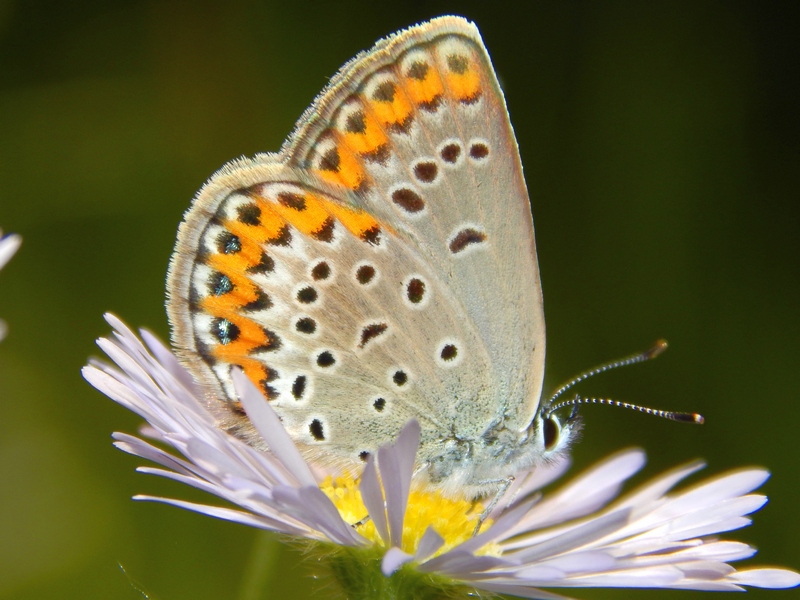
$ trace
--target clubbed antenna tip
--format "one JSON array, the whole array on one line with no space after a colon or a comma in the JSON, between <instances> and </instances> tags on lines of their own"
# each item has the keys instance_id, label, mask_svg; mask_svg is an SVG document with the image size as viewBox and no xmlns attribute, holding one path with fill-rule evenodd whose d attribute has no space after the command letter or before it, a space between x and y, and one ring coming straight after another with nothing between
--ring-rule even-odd
<instances>
[{"instance_id":1,"label":"clubbed antenna tip","mask_svg":"<svg viewBox=\"0 0 800 600\"><path fill-rule=\"evenodd\" d=\"M647 360L655 358L665 351L668 346L667 340L661 339L656 342L653 347L648 350L644 354Z\"/></svg>"},{"instance_id":2,"label":"clubbed antenna tip","mask_svg":"<svg viewBox=\"0 0 800 600\"><path fill-rule=\"evenodd\" d=\"M673 417L672 420L683 422L698 424L704 424L704 417L697 413L672 413Z\"/></svg>"}]
</instances>

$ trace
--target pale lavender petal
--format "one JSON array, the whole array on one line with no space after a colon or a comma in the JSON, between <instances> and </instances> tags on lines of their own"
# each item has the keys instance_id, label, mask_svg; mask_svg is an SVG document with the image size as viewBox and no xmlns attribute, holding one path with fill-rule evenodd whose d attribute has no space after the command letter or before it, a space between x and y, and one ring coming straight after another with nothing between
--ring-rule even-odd
<instances>
[{"instance_id":1,"label":"pale lavender petal","mask_svg":"<svg viewBox=\"0 0 800 600\"><path fill-rule=\"evenodd\" d=\"M730 475L712 480L697 488L682 492L672 497L665 498L654 504L649 514L644 514L627 528L619 533L620 537L642 533L648 536L663 539L687 539L686 526L681 527L679 519L685 519L684 523L692 523L692 527L698 525L690 519L711 520L708 531L712 533L730 530L749 524L749 520L733 519L723 526L721 517L714 526L714 520L723 515L720 509L724 502L736 497L737 493L745 493L752 490L754 485L765 480L765 472L761 470L751 470L744 472L737 472ZM758 500L747 500L751 509L756 510L760 505ZM694 535L703 535L699 527ZM760 496L751 496L748 498L763 498ZM627 501L621 505L631 505ZM745 511L737 514L749 514Z\"/></svg>"},{"instance_id":2,"label":"pale lavender petal","mask_svg":"<svg viewBox=\"0 0 800 600\"><path fill-rule=\"evenodd\" d=\"M669 503L669 511L676 515L680 515L709 508L724 500L737 497L748 493L761 486L769 477L769 473L761 469L749 469L728 474L709 480L694 488L683 492Z\"/></svg>"},{"instance_id":3,"label":"pale lavender petal","mask_svg":"<svg viewBox=\"0 0 800 600\"><path fill-rule=\"evenodd\" d=\"M701 461L695 461L665 473L631 493L626 495L619 503L614 504L614 508L624 508L630 506L641 506L651 502L655 502L681 481L690 475L705 467L705 463Z\"/></svg>"},{"instance_id":4,"label":"pale lavender petal","mask_svg":"<svg viewBox=\"0 0 800 600\"><path fill-rule=\"evenodd\" d=\"M676 557L686 560L686 559L709 560L711 559L726 562L736 561L746 559L752 557L757 551L748 545L740 542L726 541L709 541L700 545L675 552ZM646 559L649 557L641 557Z\"/></svg>"},{"instance_id":5,"label":"pale lavender petal","mask_svg":"<svg viewBox=\"0 0 800 600\"><path fill-rule=\"evenodd\" d=\"M284 514L279 510L268 505L262 503L258 506L258 510L244 513L255 516L276 531L289 534L293 534L297 532L304 532L309 535L319 537L313 530L302 523ZM187 477L164 470L156 469L151 469L140 467L136 471L162 476L171 480L177 481L218 496L237 504L245 509L249 509L247 498L209 483L197 478ZM140 499L144 497L138 496L134 499Z\"/></svg>"},{"instance_id":6,"label":"pale lavender petal","mask_svg":"<svg viewBox=\"0 0 800 600\"><path fill-rule=\"evenodd\" d=\"M662 566L626 571L615 571L560 580L560 582L551 582L551 585L555 585L567 587L633 587L640 588L669 586L682 580L683 574L680 569L668 566ZM536 584L547 588L547 583Z\"/></svg>"},{"instance_id":7,"label":"pale lavender petal","mask_svg":"<svg viewBox=\"0 0 800 600\"><path fill-rule=\"evenodd\" d=\"M0 269L3 268L20 247L23 238L17 234L9 234L3 237L0 229Z\"/></svg>"},{"instance_id":8,"label":"pale lavender petal","mask_svg":"<svg viewBox=\"0 0 800 600\"><path fill-rule=\"evenodd\" d=\"M664 564L686 564L693 561L719 561L724 563L749 558L756 553L754 549L745 544L737 542L725 542L721 541L704 543L698 541L694 546L667 553L646 553L619 559L618 564L624 568L628 567L653 566Z\"/></svg>"},{"instance_id":9,"label":"pale lavender petal","mask_svg":"<svg viewBox=\"0 0 800 600\"><path fill-rule=\"evenodd\" d=\"M772 589L781 589L795 587L800 585L800 574L786 569L772 568L757 568L739 571L731 575L730 579L742 585Z\"/></svg>"},{"instance_id":10,"label":"pale lavender petal","mask_svg":"<svg viewBox=\"0 0 800 600\"><path fill-rule=\"evenodd\" d=\"M556 567L544 564L536 564L538 565L517 571L516 576L520 579L525 579L540 582L551 582L565 580L566 574L563 570Z\"/></svg>"},{"instance_id":11,"label":"pale lavender petal","mask_svg":"<svg viewBox=\"0 0 800 600\"><path fill-rule=\"evenodd\" d=\"M115 447L125 452L159 464L174 471L188 475L192 474L195 470L191 464L157 447L151 445L137 438L123 434L115 433L114 438L119 440L114 443Z\"/></svg>"},{"instance_id":12,"label":"pale lavender petal","mask_svg":"<svg viewBox=\"0 0 800 600\"><path fill-rule=\"evenodd\" d=\"M208 493L216 495L220 495L219 486L216 484L200 478L195 475L179 473L166 469L155 467L145 467L141 466L136 468L136 471L140 473L158 476L187 485ZM228 492L227 496L234 496Z\"/></svg>"},{"instance_id":13,"label":"pale lavender petal","mask_svg":"<svg viewBox=\"0 0 800 600\"><path fill-rule=\"evenodd\" d=\"M101 392L108 396L126 408L142 416L138 410L139 398L126 386L117 380L101 370L91 366L82 367L82 374L87 381Z\"/></svg>"},{"instance_id":14,"label":"pale lavender petal","mask_svg":"<svg viewBox=\"0 0 800 600\"><path fill-rule=\"evenodd\" d=\"M115 329L115 341L100 339L99 344L120 368L97 364L84 368L85 377L99 389L146 419L150 431L160 442L171 446L188 459L182 459L132 436L116 435L116 446L160 464L172 471L144 467L144 472L173 479L213 494L239 506L247 512L233 511L163 499L157 500L223 518L285 533L350 545L366 543L364 539L345 523L332 503L319 489L311 471L282 427L273 435L267 436L275 454L257 450L216 427L215 420L206 408L205 402L193 394L194 386L186 386L181 380L181 367L152 336L144 335L157 358L112 314L106 317ZM256 409L256 424L270 432L274 425ZM253 391L244 386L245 404L267 404L262 399L253 399ZM304 480L313 484L299 490L295 488Z\"/></svg>"},{"instance_id":15,"label":"pale lavender petal","mask_svg":"<svg viewBox=\"0 0 800 600\"><path fill-rule=\"evenodd\" d=\"M133 500L156 502L170 505L196 512L220 519L258 528L272 530L287 534L302 535L306 537L310 537L311 532L306 529L289 526L283 523L275 524L271 520L248 512L172 499L143 495L133 496Z\"/></svg>"},{"instance_id":16,"label":"pale lavender petal","mask_svg":"<svg viewBox=\"0 0 800 600\"><path fill-rule=\"evenodd\" d=\"M390 544L397 547L401 546L404 515L405 499L402 493L402 485L400 479L400 467L396 455L392 452L393 448L385 445L378 450L378 461L380 472L380 478L385 496L385 503L388 522Z\"/></svg>"},{"instance_id":17,"label":"pale lavender petal","mask_svg":"<svg viewBox=\"0 0 800 600\"><path fill-rule=\"evenodd\" d=\"M312 472L288 434L281 424L277 415L269 405L266 399L240 369L233 368L231 374L242 404L250 420L273 452L278 458L297 479L301 486L316 486L317 482Z\"/></svg>"},{"instance_id":18,"label":"pale lavender petal","mask_svg":"<svg viewBox=\"0 0 800 600\"><path fill-rule=\"evenodd\" d=\"M434 572L443 573L454 578L469 579L481 572L500 567L506 567L512 565L511 561L498 557L485 555L477 556L468 552L455 552L451 551L419 565L418 569L423 572Z\"/></svg>"},{"instance_id":19,"label":"pale lavender petal","mask_svg":"<svg viewBox=\"0 0 800 600\"><path fill-rule=\"evenodd\" d=\"M418 545L414 558L419 562L425 561L443 546L445 541L431 526L428 526Z\"/></svg>"},{"instance_id":20,"label":"pale lavender petal","mask_svg":"<svg viewBox=\"0 0 800 600\"><path fill-rule=\"evenodd\" d=\"M712 581L706 580L687 580L663 587L671 589L679 589L701 591L728 592L741 591L746 591L745 589L726 580L716 580Z\"/></svg>"},{"instance_id":21,"label":"pale lavender petal","mask_svg":"<svg viewBox=\"0 0 800 600\"><path fill-rule=\"evenodd\" d=\"M409 496L411 480L413 474L415 453L419 445L420 435L420 425L413 419L403 429L399 435L395 444L381 447L378 453L378 461L385 497L391 545L399 547L402 542L403 522Z\"/></svg>"},{"instance_id":22,"label":"pale lavender petal","mask_svg":"<svg viewBox=\"0 0 800 600\"><path fill-rule=\"evenodd\" d=\"M185 378L189 378L188 373L177 364L177 359L170 354L171 358L165 357L166 364L149 353L147 349L131 330L126 329L116 333L118 343L123 351L130 353L136 362L140 364L146 372L149 379L159 388L170 393L178 394L182 396L191 395L190 391L195 392L200 391L198 387L191 384L187 386L182 385L181 380L175 373L179 374ZM152 334L148 334L151 342L155 348L160 349L162 355L169 352L158 342ZM143 330L143 334L147 333Z\"/></svg>"},{"instance_id":23,"label":"pale lavender petal","mask_svg":"<svg viewBox=\"0 0 800 600\"><path fill-rule=\"evenodd\" d=\"M243 464L230 455L201 440L195 439L189 439L186 444L186 449L189 455L192 456L193 462L207 472L219 476L225 474L229 474L241 477L245 477L252 472Z\"/></svg>"},{"instance_id":24,"label":"pale lavender petal","mask_svg":"<svg viewBox=\"0 0 800 600\"><path fill-rule=\"evenodd\" d=\"M121 367L127 376L132 378L138 383L146 388L153 386L153 381L146 367L146 362L144 358L144 349L130 330L125 327L114 332L117 341L101 337L96 343L117 365Z\"/></svg>"},{"instance_id":25,"label":"pale lavender petal","mask_svg":"<svg viewBox=\"0 0 800 600\"><path fill-rule=\"evenodd\" d=\"M180 364L174 354L153 334L145 329L141 329L140 333L145 343L159 363L192 394L198 395L202 393L199 387L192 378L191 374Z\"/></svg>"},{"instance_id":26,"label":"pale lavender petal","mask_svg":"<svg viewBox=\"0 0 800 600\"><path fill-rule=\"evenodd\" d=\"M530 501L520 504L499 517L498 520L487 529L479 534L454 547L450 552L458 553L463 552L473 553L487 544L492 542L504 536L536 502L536 500L530 500Z\"/></svg>"},{"instance_id":27,"label":"pale lavender petal","mask_svg":"<svg viewBox=\"0 0 800 600\"><path fill-rule=\"evenodd\" d=\"M532 494L561 477L571 466L571 460L565 455L556 460L544 464L517 476L501 500L489 515L489 519L495 519L499 514L521 502L529 499Z\"/></svg>"},{"instance_id":28,"label":"pale lavender petal","mask_svg":"<svg viewBox=\"0 0 800 600\"><path fill-rule=\"evenodd\" d=\"M682 562L675 561L673 565L680 569L685 579L701 579L706 580L721 579L735 572L735 570L731 565L716 561L708 561L696 560L698 561Z\"/></svg>"},{"instance_id":29,"label":"pale lavender petal","mask_svg":"<svg viewBox=\"0 0 800 600\"><path fill-rule=\"evenodd\" d=\"M758 495L749 495L722 502L710 509L687 515L673 520L670 528L672 535L679 532L683 539L703 536L732 530L750 524L750 519L742 517L760 509L767 501L766 497Z\"/></svg>"},{"instance_id":30,"label":"pale lavender petal","mask_svg":"<svg viewBox=\"0 0 800 600\"><path fill-rule=\"evenodd\" d=\"M381 570L384 576L389 576L392 574L405 564L413 560L414 557L404 552L397 547L390 547L384 555L381 564Z\"/></svg>"},{"instance_id":31,"label":"pale lavender petal","mask_svg":"<svg viewBox=\"0 0 800 600\"><path fill-rule=\"evenodd\" d=\"M557 569L565 575L592 572L606 571L610 570L618 565L618 561L607 553L596 550L590 550L588 551L575 551L568 554L558 556L540 562L539 565ZM518 571L517 575L521 577L529 577L529 572L524 569Z\"/></svg>"},{"instance_id":32,"label":"pale lavender petal","mask_svg":"<svg viewBox=\"0 0 800 600\"><path fill-rule=\"evenodd\" d=\"M384 543L390 543L390 539L385 504L383 496L383 491L378 478L374 455L370 455L363 471L359 487L363 502L375 526L377 531Z\"/></svg>"},{"instance_id":33,"label":"pale lavender petal","mask_svg":"<svg viewBox=\"0 0 800 600\"><path fill-rule=\"evenodd\" d=\"M629 450L604 461L576 478L573 482L539 503L519 523L512 531L510 535L516 535L532 529L538 529L586 515L604 505L617 494L623 482L641 469L645 463L644 453L639 450ZM512 549L516 544L512 542L507 547Z\"/></svg>"},{"instance_id":34,"label":"pale lavender petal","mask_svg":"<svg viewBox=\"0 0 800 600\"><path fill-rule=\"evenodd\" d=\"M292 516L299 521L324 534L332 541L341 545L351 546L362 545L366 542L352 527L343 521L340 514L329 498L317 486L310 486L298 489L285 486L277 486L272 493L277 504L286 513Z\"/></svg>"},{"instance_id":35,"label":"pale lavender petal","mask_svg":"<svg viewBox=\"0 0 800 600\"><path fill-rule=\"evenodd\" d=\"M1 229L0 231L0 269L2 269L18 249L21 243L21 236L14 234L10 234L3 237ZM7 333L7 327L5 322L0 319L0 341L4 339Z\"/></svg>"},{"instance_id":36,"label":"pale lavender petal","mask_svg":"<svg viewBox=\"0 0 800 600\"><path fill-rule=\"evenodd\" d=\"M531 595L536 596L539 587L654 587L707 590L738 590L751 583L727 563L749 557L755 551L744 543L709 541L706 537L750 522L745 516L762 507L766 498L753 494L743 496L766 480L766 472L757 468L726 475L670 497L662 496L676 483L702 466L694 463L661 476L597 515L538 533L531 533L512 543L502 544L505 556L519 561L519 567L510 571L494 570L468 577L477 588L520 595L521 587L538 588ZM766 570L763 581L767 586L790 587L800 584L800 576L790 571L777 569L778 576ZM626 517L617 521L614 516L619 507L625 507ZM532 513L540 509L543 502L533 508ZM756 574L753 585L758 586L759 578Z\"/></svg>"},{"instance_id":37,"label":"pale lavender petal","mask_svg":"<svg viewBox=\"0 0 800 600\"><path fill-rule=\"evenodd\" d=\"M510 555L522 562L528 563L582 548L610 534L624 526L630 519L630 509L624 509L589 520L579 525L569 528L559 535L551 536L547 539L530 547L517 550Z\"/></svg>"}]
</instances>

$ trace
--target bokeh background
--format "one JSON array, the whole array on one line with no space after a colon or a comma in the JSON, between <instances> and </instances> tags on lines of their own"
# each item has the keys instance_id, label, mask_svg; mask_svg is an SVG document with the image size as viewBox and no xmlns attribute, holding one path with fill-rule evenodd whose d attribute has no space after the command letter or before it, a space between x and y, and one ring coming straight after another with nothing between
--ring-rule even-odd
<instances>
[{"instance_id":1,"label":"bokeh background","mask_svg":"<svg viewBox=\"0 0 800 600\"><path fill-rule=\"evenodd\" d=\"M800 442L800 193L798 3L708 0L700 2L281 2L238 0L217 3L0 0L0 226L25 236L21 251L0 275L0 313L11 328L0 355L0 599L256 599L243 582L261 578L266 598L311 596L314 565L252 530L161 505L134 503L129 497L138 492L202 499L187 488L133 472L141 462L111 448L111 431L135 432L140 421L88 386L78 372L89 356L99 354L93 339L110 331L101 314L112 310L134 327L147 327L167 339L163 281L177 226L195 191L224 161L278 148L300 114L342 63L383 35L438 14L458 13L477 21L504 86L531 192L548 320L548 389L584 369L668 338L672 349L655 362L618 371L584 385L581 391L666 408L703 412L708 424L698 428L603 408L584 408L585 436L573 453L578 468L622 447L641 446L650 454L647 476L699 456L710 462L707 474L751 464L768 466L774 475L764 488L771 500L752 528L731 535L760 547L758 563L800 567ZM583 598L690 598L693 593L586 590L574 594ZM750 593L752 598L800 598L795 591Z\"/></svg>"}]
</instances>

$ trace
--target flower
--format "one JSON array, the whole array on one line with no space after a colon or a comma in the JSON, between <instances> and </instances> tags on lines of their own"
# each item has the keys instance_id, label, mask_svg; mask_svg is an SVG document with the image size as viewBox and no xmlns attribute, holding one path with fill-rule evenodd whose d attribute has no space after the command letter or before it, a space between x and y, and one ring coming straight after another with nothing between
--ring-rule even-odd
<instances>
[{"instance_id":1,"label":"flower","mask_svg":"<svg viewBox=\"0 0 800 600\"><path fill-rule=\"evenodd\" d=\"M15 253L21 244L21 236L14 234L10 234L3 237L2 230L0 230L0 269L2 269ZM7 330L5 322L0 319L0 341L5 337Z\"/></svg>"},{"instance_id":2,"label":"flower","mask_svg":"<svg viewBox=\"0 0 800 600\"><path fill-rule=\"evenodd\" d=\"M143 432L157 444L126 434L114 433L116 447L165 467L142 467L138 470L183 482L226 500L237 509L148 496L135 498L162 502L223 519L314 541L340 566L349 556L354 570L365 564L382 572L381 582L416 575L418 585L457 585L532 598L557 598L539 587L634 587L732 591L744 587L785 588L800 585L799 573L779 568L734 569L729 563L751 557L756 551L744 543L718 540L714 535L749 525L748 515L765 505L766 497L751 493L769 477L765 470L754 468L731 472L679 492L669 492L682 480L704 466L696 462L660 475L632 492L618 498L623 483L643 467L646 458L641 450L627 450L604 460L552 493L542 494L540 489L563 474L569 464L563 461L519 475L483 524L478 517L483 507L447 498L413 483L414 461L419 441L419 425L412 420L393 443L370 458L361 474L322 475L307 463L260 392L240 371L232 374L244 409L272 452L259 451L217 427L189 373L180 366L175 356L147 331L141 332L144 343L116 317L107 315L116 338L97 341L117 367L94 362L82 370L86 379L102 392L148 421ZM376 585L374 577L369 584L355 584L352 573L338 579L344 585ZM162 446L173 447L181 456L165 451Z\"/></svg>"}]
</instances>

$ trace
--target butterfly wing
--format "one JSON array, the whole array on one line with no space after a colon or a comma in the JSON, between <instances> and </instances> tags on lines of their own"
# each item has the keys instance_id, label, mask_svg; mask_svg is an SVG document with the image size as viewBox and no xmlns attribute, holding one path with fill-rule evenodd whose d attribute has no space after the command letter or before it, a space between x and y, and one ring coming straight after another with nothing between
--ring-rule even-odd
<instances>
[{"instance_id":1,"label":"butterfly wing","mask_svg":"<svg viewBox=\"0 0 800 600\"><path fill-rule=\"evenodd\" d=\"M544 322L530 208L516 144L501 91L476 27L462 19L446 16L388 38L347 64L305 114L281 153L229 164L201 190L180 231L167 287L174 339L191 369L200 375L214 397L236 398L229 376L230 365L238 365L260 385L294 437L316 458L330 462L357 460L395 436L410 417L419 419L423 429L421 460L434 460L454 440L477 440L497 427L517 431L527 426L536 410L542 383L544 352ZM223 418L226 425L257 443L253 430L231 402Z\"/></svg>"}]
</instances>

